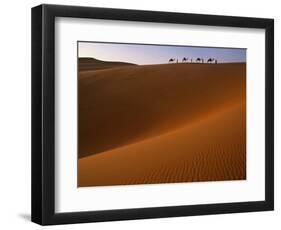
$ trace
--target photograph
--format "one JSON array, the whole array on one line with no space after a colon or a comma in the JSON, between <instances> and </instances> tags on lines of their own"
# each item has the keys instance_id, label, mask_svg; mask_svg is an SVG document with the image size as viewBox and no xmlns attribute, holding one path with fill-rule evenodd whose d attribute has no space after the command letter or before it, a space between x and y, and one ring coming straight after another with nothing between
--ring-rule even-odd
<instances>
[{"instance_id":1,"label":"photograph","mask_svg":"<svg viewBox=\"0 0 281 230\"><path fill-rule=\"evenodd\" d=\"M151 2L145 10L127 6L118 8L43 4L32 7L31 16L31 181L31 221L41 225L77 224L81 223L134 220L194 216L212 215L238 213L274 211L274 28L274 18L262 13L237 16L234 6L233 12L218 15L204 14L181 7L182 12L162 11L157 3L153 10ZM253 221L249 220L247 226L252 226ZM209 6L216 8L215 4L210 2ZM264 226L268 225L271 221L264 221ZM256 220L257 214L251 214ZM224 226L229 226L228 220Z\"/></svg>"},{"instance_id":2,"label":"photograph","mask_svg":"<svg viewBox=\"0 0 281 230\"><path fill-rule=\"evenodd\" d=\"M77 187L174 183L228 181L235 180L246 180L246 74L247 48L189 46L183 45L115 43L88 41L77 41L78 97L77 111L78 121L78 154Z\"/></svg>"}]
</instances>

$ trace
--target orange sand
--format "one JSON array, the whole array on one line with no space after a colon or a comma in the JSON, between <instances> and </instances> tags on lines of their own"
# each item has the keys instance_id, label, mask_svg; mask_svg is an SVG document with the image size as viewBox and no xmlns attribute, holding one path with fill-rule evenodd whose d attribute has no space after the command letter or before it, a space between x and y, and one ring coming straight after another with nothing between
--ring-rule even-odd
<instances>
[{"instance_id":1,"label":"orange sand","mask_svg":"<svg viewBox=\"0 0 281 230\"><path fill-rule=\"evenodd\" d=\"M92 71L81 71L79 75L79 143L78 186L87 186L156 183L167 183L199 181L237 180L246 178L246 65L241 63L231 64L175 64L140 66L120 66L116 68Z\"/></svg>"}]
</instances>

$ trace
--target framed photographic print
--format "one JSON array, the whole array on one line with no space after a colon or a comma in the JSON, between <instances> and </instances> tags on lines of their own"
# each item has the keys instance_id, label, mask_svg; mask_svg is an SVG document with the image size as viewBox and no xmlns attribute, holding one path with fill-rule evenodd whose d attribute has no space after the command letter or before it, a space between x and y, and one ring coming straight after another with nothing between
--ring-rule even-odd
<instances>
[{"instance_id":1,"label":"framed photographic print","mask_svg":"<svg viewBox=\"0 0 281 230\"><path fill-rule=\"evenodd\" d=\"M273 210L274 203L274 21L270 19L175 13L87 7L48 5L40 5L32 9L32 221L44 225L185 216Z\"/></svg>"}]
</instances>

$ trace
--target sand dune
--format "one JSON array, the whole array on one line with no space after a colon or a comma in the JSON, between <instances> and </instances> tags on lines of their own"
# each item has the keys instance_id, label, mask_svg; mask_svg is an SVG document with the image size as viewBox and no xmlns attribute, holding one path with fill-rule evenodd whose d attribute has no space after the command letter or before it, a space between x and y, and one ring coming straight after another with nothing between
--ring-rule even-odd
<instances>
[{"instance_id":1,"label":"sand dune","mask_svg":"<svg viewBox=\"0 0 281 230\"><path fill-rule=\"evenodd\" d=\"M231 63L229 64L174 64L139 66L125 66L113 69L106 69L94 71L80 71L79 76L79 158L89 156L152 138L175 130L204 118L208 115L230 106L234 103L245 102L246 94L246 66L242 63Z\"/></svg>"},{"instance_id":2,"label":"sand dune","mask_svg":"<svg viewBox=\"0 0 281 230\"><path fill-rule=\"evenodd\" d=\"M135 64L123 62L115 62L103 61L96 59L92 58L88 58L84 57L85 58L79 58L78 60L79 66L78 64L79 70L80 71L89 71L96 70L113 68L117 67L126 66L131 66Z\"/></svg>"},{"instance_id":3,"label":"sand dune","mask_svg":"<svg viewBox=\"0 0 281 230\"><path fill-rule=\"evenodd\" d=\"M231 63L229 64L174 64L139 66L119 66L118 68L79 72L79 148L78 171L78 186L94 186L157 183L167 183L201 181L238 180L246 179L246 65L242 63Z\"/></svg>"},{"instance_id":4,"label":"sand dune","mask_svg":"<svg viewBox=\"0 0 281 230\"><path fill-rule=\"evenodd\" d=\"M208 115L203 118L174 131L142 141L98 154L79 159L78 166L79 170L78 177L78 186L93 186L112 185L135 184L181 182L204 181L237 180L246 179L246 121L245 112L246 108L245 101L241 103L234 103L225 107L214 113Z\"/></svg>"}]
</instances>

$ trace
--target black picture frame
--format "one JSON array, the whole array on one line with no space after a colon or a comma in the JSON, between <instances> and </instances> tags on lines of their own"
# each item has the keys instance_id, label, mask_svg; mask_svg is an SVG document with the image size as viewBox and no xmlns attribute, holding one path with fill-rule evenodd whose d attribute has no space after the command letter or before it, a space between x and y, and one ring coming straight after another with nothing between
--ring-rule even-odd
<instances>
[{"instance_id":1,"label":"black picture frame","mask_svg":"<svg viewBox=\"0 0 281 230\"><path fill-rule=\"evenodd\" d=\"M32 221L42 225L65 224L91 222L124 220L150 218L155 218L217 214L274 210L274 204L274 20L270 19L192 14L118 9L85 7L52 5L40 5L32 8L32 210ZM266 119L265 136L265 200L233 203L226 203L180 206L147 208L78 212L55 213L55 73L55 49L54 44L55 30L55 17L63 17L116 20L163 23L185 24L253 28L260 28L265 29L265 84L266 96L265 115Z\"/></svg>"}]
</instances>

